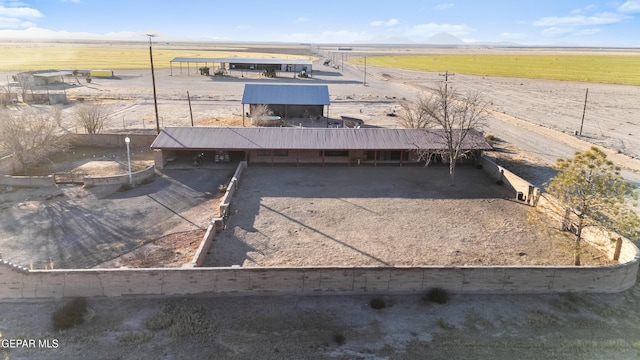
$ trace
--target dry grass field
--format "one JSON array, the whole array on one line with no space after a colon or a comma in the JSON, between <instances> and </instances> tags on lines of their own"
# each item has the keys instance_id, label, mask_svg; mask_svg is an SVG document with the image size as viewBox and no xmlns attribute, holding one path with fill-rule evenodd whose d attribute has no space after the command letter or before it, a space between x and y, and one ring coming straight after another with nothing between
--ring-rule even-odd
<instances>
[{"instance_id":1,"label":"dry grass field","mask_svg":"<svg viewBox=\"0 0 640 360\"><path fill-rule=\"evenodd\" d=\"M403 56L384 56L367 58L367 65L374 66L433 72L451 72L471 75L556 80L595 83L634 85L640 85L640 70L637 65L640 58L640 53L635 55L623 54L614 55L598 54L553 54L549 55L533 54L467 54ZM357 58L350 60L355 64L363 65L363 58Z\"/></svg>"},{"instance_id":2,"label":"dry grass field","mask_svg":"<svg viewBox=\"0 0 640 360\"><path fill-rule=\"evenodd\" d=\"M150 69L150 61L148 43L144 42L136 43L116 43L107 44L101 43L85 43L81 44L59 43L0 43L0 71L17 71L59 69L71 70L76 69L104 70L127 69ZM303 57L299 55L283 53L271 53L269 48L264 48L265 52L261 52L259 48L248 49L241 46L198 46L192 45L178 46L161 44L154 44L153 51L154 67L160 69L170 67L170 60L176 57L211 58L224 58L238 56L253 58L279 58L290 59Z\"/></svg>"}]
</instances>

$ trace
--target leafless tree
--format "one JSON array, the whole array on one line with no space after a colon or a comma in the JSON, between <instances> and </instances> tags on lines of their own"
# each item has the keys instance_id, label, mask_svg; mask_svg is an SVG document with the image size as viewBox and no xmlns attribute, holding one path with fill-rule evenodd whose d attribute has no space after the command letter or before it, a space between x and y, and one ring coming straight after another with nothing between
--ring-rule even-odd
<instances>
[{"instance_id":1,"label":"leafless tree","mask_svg":"<svg viewBox=\"0 0 640 360\"><path fill-rule=\"evenodd\" d=\"M251 111L251 120L253 125L258 126L264 126L268 122L264 118L272 114L272 112L266 104L262 104L260 105L256 105L252 106Z\"/></svg>"},{"instance_id":2,"label":"leafless tree","mask_svg":"<svg viewBox=\"0 0 640 360\"><path fill-rule=\"evenodd\" d=\"M0 110L0 147L15 157L22 167L23 174L28 174L28 166L35 164L46 159L52 154L67 148L68 144L65 133L58 124L60 123L60 111L54 109L48 112L34 109L20 110L10 110L8 109Z\"/></svg>"},{"instance_id":3,"label":"leafless tree","mask_svg":"<svg viewBox=\"0 0 640 360\"><path fill-rule=\"evenodd\" d=\"M85 103L82 103L76 106L73 113L77 124L83 128L89 134L97 134L102 130L111 113L111 107L101 102L89 102Z\"/></svg>"},{"instance_id":4,"label":"leafless tree","mask_svg":"<svg viewBox=\"0 0 640 360\"><path fill-rule=\"evenodd\" d=\"M452 187L455 183L455 166L457 159L466 156L466 151L474 145L469 143L471 137L467 138L468 133L482 128L486 119L489 104L479 92L461 93L454 88L445 83L429 95L423 95L416 102L404 104L400 123L415 124L417 128L440 129L434 133L441 137L446 149L441 155L448 158L450 183ZM432 154L425 154L427 163Z\"/></svg>"},{"instance_id":5,"label":"leafless tree","mask_svg":"<svg viewBox=\"0 0 640 360\"><path fill-rule=\"evenodd\" d=\"M426 128L428 125L428 119L426 114L424 110L426 99L424 96L419 96L415 101L405 100L401 100L399 103L402 111L398 114L398 123L402 126L406 128Z\"/></svg>"}]
</instances>

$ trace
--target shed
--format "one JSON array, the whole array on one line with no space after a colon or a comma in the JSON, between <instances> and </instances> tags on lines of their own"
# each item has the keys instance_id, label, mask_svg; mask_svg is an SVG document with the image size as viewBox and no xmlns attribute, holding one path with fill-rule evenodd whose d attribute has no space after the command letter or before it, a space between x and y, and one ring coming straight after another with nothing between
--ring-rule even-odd
<instances>
[{"instance_id":1,"label":"shed","mask_svg":"<svg viewBox=\"0 0 640 360\"><path fill-rule=\"evenodd\" d=\"M244 90L242 101L244 114L244 104L250 105L250 111L257 105L267 105L274 115L284 118L298 118L321 117L325 115L324 107L330 105L329 93L327 85L293 85L251 84L246 84Z\"/></svg>"}]
</instances>

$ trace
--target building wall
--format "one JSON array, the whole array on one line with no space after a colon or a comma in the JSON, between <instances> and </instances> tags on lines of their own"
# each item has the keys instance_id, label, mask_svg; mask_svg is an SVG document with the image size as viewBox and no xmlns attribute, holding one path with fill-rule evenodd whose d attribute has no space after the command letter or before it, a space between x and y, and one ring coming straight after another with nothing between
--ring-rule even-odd
<instances>
[{"instance_id":1,"label":"building wall","mask_svg":"<svg viewBox=\"0 0 640 360\"><path fill-rule=\"evenodd\" d=\"M249 153L249 163L264 164L282 164L286 163L291 164L343 164L347 166L353 165L376 164L400 164L401 160L384 160L370 156L369 152L362 150L351 150L345 151L347 156L338 155L338 153L326 150L323 158L321 150L251 150ZM420 159L415 151L407 151L406 158L401 162L408 165L415 163Z\"/></svg>"}]
</instances>

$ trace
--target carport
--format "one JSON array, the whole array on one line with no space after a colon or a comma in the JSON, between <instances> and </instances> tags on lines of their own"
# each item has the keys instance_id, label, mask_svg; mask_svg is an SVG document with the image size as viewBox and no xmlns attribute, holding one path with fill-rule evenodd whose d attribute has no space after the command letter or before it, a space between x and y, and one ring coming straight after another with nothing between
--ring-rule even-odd
<instances>
[{"instance_id":1,"label":"carport","mask_svg":"<svg viewBox=\"0 0 640 360\"><path fill-rule=\"evenodd\" d=\"M308 74L312 75L312 61L303 59L260 58L243 58L239 57L225 58L199 58L177 57L170 60L171 75L173 75L173 67L175 63L179 69L181 74L183 73L183 64L186 64L187 75L190 76L190 64L196 64L194 72L199 73L198 70L201 64L206 68L210 63L214 75L220 70L224 74L228 71L262 71L268 69L272 69L277 71L290 72L299 72L305 70ZM217 63L218 67L214 68Z\"/></svg>"}]
</instances>

